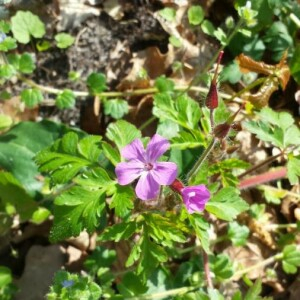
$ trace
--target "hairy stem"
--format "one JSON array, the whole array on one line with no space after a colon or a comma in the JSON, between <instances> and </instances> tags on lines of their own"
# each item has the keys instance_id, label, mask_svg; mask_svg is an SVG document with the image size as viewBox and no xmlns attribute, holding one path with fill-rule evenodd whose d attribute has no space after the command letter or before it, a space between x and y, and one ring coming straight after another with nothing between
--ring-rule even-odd
<instances>
[{"instance_id":1,"label":"hairy stem","mask_svg":"<svg viewBox=\"0 0 300 300\"><path fill-rule=\"evenodd\" d=\"M213 289L213 285L211 277L209 265L209 261L207 253L203 250L202 253L203 251L203 258L204 270L207 283L208 288L209 288Z\"/></svg>"},{"instance_id":2,"label":"hairy stem","mask_svg":"<svg viewBox=\"0 0 300 300\"><path fill-rule=\"evenodd\" d=\"M245 180L240 181L238 188L243 189L253 187L258 185L261 184L275 180L282 179L280 178L285 178L287 174L287 168L285 167L283 167L273 171L269 171L252 177L244 179Z\"/></svg>"},{"instance_id":3,"label":"hairy stem","mask_svg":"<svg viewBox=\"0 0 300 300\"><path fill-rule=\"evenodd\" d=\"M199 158L195 164L192 168L187 175L187 180L189 181L195 176L202 164L206 159L213 149L216 144L217 141L214 137L206 149Z\"/></svg>"}]
</instances>

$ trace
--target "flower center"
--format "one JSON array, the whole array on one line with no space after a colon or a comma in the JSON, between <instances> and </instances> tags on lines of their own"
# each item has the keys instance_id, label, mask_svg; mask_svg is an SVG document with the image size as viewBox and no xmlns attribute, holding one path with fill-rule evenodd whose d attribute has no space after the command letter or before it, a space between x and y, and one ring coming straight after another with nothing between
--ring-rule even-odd
<instances>
[{"instance_id":1,"label":"flower center","mask_svg":"<svg viewBox=\"0 0 300 300\"><path fill-rule=\"evenodd\" d=\"M151 171L149 170L153 169L153 165L150 163L145 163L144 166L144 170L147 171Z\"/></svg>"}]
</instances>

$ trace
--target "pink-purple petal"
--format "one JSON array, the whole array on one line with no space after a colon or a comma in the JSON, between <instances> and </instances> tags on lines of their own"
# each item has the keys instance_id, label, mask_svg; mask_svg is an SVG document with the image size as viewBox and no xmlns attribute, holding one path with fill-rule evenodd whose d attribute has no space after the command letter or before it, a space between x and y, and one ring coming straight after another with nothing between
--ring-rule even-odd
<instances>
[{"instance_id":1,"label":"pink-purple petal","mask_svg":"<svg viewBox=\"0 0 300 300\"><path fill-rule=\"evenodd\" d=\"M138 160L142 162L145 162L146 153L144 149L143 145L140 139L135 139L129 144L123 148L122 147L121 154L125 159L130 160Z\"/></svg>"},{"instance_id":2,"label":"pink-purple petal","mask_svg":"<svg viewBox=\"0 0 300 300\"><path fill-rule=\"evenodd\" d=\"M140 176L141 176L142 172L143 172L144 164L140 162L136 162L130 161L132 162L122 162L117 165L115 169L115 170L117 177L118 183L121 185L126 185L130 183Z\"/></svg>"},{"instance_id":3,"label":"pink-purple petal","mask_svg":"<svg viewBox=\"0 0 300 300\"><path fill-rule=\"evenodd\" d=\"M204 210L206 204L210 197L210 193L206 186L202 184L203 185L193 186L189 186L182 189L182 195L183 201L189 213L200 212Z\"/></svg>"},{"instance_id":4,"label":"pink-purple petal","mask_svg":"<svg viewBox=\"0 0 300 300\"><path fill-rule=\"evenodd\" d=\"M175 163L171 162L159 162L155 163L154 167L150 172L154 180L161 185L169 185L173 183L177 176L177 166Z\"/></svg>"},{"instance_id":5,"label":"pink-purple petal","mask_svg":"<svg viewBox=\"0 0 300 300\"><path fill-rule=\"evenodd\" d=\"M146 158L148 162L153 163L158 160L159 157L169 149L170 145L169 141L161 136L157 134L155 134L150 141L147 147L146 152Z\"/></svg>"},{"instance_id":6,"label":"pink-purple petal","mask_svg":"<svg viewBox=\"0 0 300 300\"><path fill-rule=\"evenodd\" d=\"M159 184L154 180L150 173L151 172L144 172L141 176L137 184L135 189L137 197L141 199L142 200L148 200L156 198L158 196L160 188Z\"/></svg>"}]
</instances>

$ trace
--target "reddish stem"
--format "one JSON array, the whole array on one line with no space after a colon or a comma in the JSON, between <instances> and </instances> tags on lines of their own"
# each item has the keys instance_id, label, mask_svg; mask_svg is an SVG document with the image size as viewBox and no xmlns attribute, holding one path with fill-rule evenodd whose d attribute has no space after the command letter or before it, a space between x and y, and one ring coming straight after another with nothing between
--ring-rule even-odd
<instances>
[{"instance_id":1,"label":"reddish stem","mask_svg":"<svg viewBox=\"0 0 300 300\"><path fill-rule=\"evenodd\" d=\"M254 176L245 179L240 182L239 187L241 189L243 189L256 186L257 185L266 183L271 181L276 180L283 178L285 178L287 174L287 170L286 166L281 168L274 171L270 171L263 173L259 175Z\"/></svg>"},{"instance_id":2,"label":"reddish stem","mask_svg":"<svg viewBox=\"0 0 300 300\"><path fill-rule=\"evenodd\" d=\"M212 280L210 274L209 262L207 253L203 250L203 260L205 275L207 283L208 288L209 288L213 289L213 285Z\"/></svg>"}]
</instances>

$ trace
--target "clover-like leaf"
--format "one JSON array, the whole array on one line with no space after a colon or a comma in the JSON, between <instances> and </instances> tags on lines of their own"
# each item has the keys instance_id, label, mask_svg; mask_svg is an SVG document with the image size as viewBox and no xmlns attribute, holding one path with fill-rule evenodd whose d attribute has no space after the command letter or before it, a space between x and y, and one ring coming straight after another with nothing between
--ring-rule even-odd
<instances>
[{"instance_id":1,"label":"clover-like leaf","mask_svg":"<svg viewBox=\"0 0 300 300\"><path fill-rule=\"evenodd\" d=\"M43 96L40 90L39 90L35 88L31 88L33 89L26 89L21 92L21 99L25 104L27 107L32 108L36 106L43 101Z\"/></svg>"},{"instance_id":2,"label":"clover-like leaf","mask_svg":"<svg viewBox=\"0 0 300 300\"><path fill-rule=\"evenodd\" d=\"M40 20L40 18L29 11L18 11L15 16L14 15L11 19L11 29L15 39L19 42L25 44L29 42L32 36L36 38L40 38L44 36L45 32L45 27L44 23Z\"/></svg>"},{"instance_id":3,"label":"clover-like leaf","mask_svg":"<svg viewBox=\"0 0 300 300\"><path fill-rule=\"evenodd\" d=\"M69 34L65 33L59 33L55 35L55 38L57 45L58 48L64 49L69 47L74 43L75 39L74 37Z\"/></svg>"}]
</instances>

